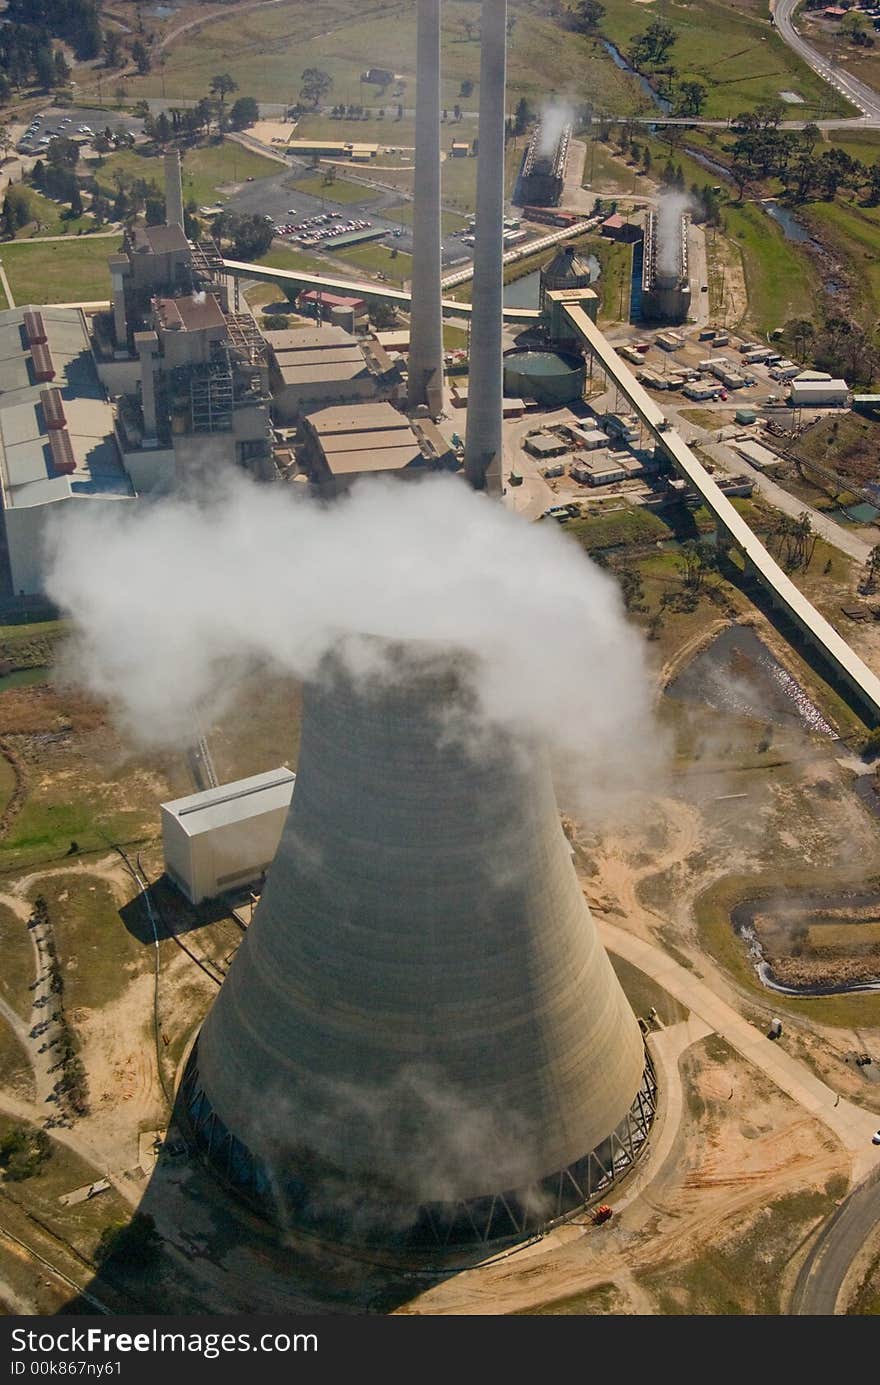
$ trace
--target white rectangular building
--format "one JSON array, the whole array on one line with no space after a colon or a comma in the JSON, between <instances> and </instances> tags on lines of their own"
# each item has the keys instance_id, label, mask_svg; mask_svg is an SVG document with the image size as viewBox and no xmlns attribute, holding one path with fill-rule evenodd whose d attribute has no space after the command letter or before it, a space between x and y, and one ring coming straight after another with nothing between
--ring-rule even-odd
<instances>
[{"instance_id":1,"label":"white rectangular building","mask_svg":"<svg viewBox=\"0 0 880 1385\"><path fill-rule=\"evenodd\" d=\"M296 774L284 767L236 781L160 805L166 874L194 905L259 879L274 858L290 805Z\"/></svg>"},{"instance_id":2,"label":"white rectangular building","mask_svg":"<svg viewBox=\"0 0 880 1385\"><path fill-rule=\"evenodd\" d=\"M791 381L790 402L793 406L822 407L845 405L849 402L850 389L844 379L816 380L805 380L800 377Z\"/></svg>"}]
</instances>

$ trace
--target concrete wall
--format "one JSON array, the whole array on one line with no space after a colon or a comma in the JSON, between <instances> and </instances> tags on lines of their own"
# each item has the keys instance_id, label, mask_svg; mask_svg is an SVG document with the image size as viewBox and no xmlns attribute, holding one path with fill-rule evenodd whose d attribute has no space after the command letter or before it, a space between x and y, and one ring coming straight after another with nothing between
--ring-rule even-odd
<instances>
[{"instance_id":1,"label":"concrete wall","mask_svg":"<svg viewBox=\"0 0 880 1385\"><path fill-rule=\"evenodd\" d=\"M278 422L291 423L296 421L300 413L331 405L367 400L381 400L389 397L389 391L383 390L380 382L370 374L344 382L333 381L311 382L308 386L284 385L276 382L277 388L273 388L273 416Z\"/></svg>"},{"instance_id":2,"label":"concrete wall","mask_svg":"<svg viewBox=\"0 0 880 1385\"><path fill-rule=\"evenodd\" d=\"M162 806L163 853L167 872L193 904L257 880L270 865L277 849L288 811L286 806L189 837L181 826L179 820Z\"/></svg>"},{"instance_id":3,"label":"concrete wall","mask_svg":"<svg viewBox=\"0 0 880 1385\"><path fill-rule=\"evenodd\" d=\"M176 478L176 461L173 449L155 449L123 453L123 464L138 494L163 494L173 489Z\"/></svg>"},{"instance_id":4,"label":"concrete wall","mask_svg":"<svg viewBox=\"0 0 880 1385\"><path fill-rule=\"evenodd\" d=\"M70 496L41 505L8 509L3 512L12 581L13 594L42 594L46 552L44 547L46 531L50 520L54 523L65 518L72 506L87 506L89 513L104 511L111 514L115 506L133 503L131 496L104 500Z\"/></svg>"},{"instance_id":5,"label":"concrete wall","mask_svg":"<svg viewBox=\"0 0 880 1385\"><path fill-rule=\"evenodd\" d=\"M95 364L99 378L111 396L126 394L132 395L137 393L140 381L140 363L138 359L118 361L102 361L96 358Z\"/></svg>"}]
</instances>

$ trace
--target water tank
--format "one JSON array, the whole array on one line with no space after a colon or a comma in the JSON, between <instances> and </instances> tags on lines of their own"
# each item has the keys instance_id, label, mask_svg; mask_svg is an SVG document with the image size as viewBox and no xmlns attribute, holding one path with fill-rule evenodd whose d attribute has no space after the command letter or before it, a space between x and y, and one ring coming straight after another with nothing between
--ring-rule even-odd
<instances>
[{"instance_id":1,"label":"water tank","mask_svg":"<svg viewBox=\"0 0 880 1385\"><path fill-rule=\"evenodd\" d=\"M557 407L583 398L586 378L585 363L581 357L569 353L533 350L515 350L504 355L504 392L515 398L533 398L546 407Z\"/></svg>"}]
</instances>

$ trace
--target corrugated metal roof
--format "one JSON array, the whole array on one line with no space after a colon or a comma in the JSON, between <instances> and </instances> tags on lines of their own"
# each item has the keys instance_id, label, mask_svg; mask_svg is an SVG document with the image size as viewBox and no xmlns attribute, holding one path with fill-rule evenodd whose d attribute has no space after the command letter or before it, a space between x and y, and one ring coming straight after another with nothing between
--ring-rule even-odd
<instances>
[{"instance_id":1,"label":"corrugated metal roof","mask_svg":"<svg viewBox=\"0 0 880 1385\"><path fill-rule=\"evenodd\" d=\"M296 775L284 766L274 770L252 776L162 804L162 810L177 819L184 832L191 837L290 806Z\"/></svg>"}]
</instances>

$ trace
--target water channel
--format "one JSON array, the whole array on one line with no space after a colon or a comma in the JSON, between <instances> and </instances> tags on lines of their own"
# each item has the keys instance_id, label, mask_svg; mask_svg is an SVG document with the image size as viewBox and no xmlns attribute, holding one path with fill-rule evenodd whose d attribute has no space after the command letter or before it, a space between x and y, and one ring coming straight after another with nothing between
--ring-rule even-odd
<instances>
[{"instance_id":1,"label":"water channel","mask_svg":"<svg viewBox=\"0 0 880 1385\"><path fill-rule=\"evenodd\" d=\"M600 40L602 45L611 57L617 67L635 77L643 91L656 106L666 114L670 113L672 109L672 104L670 100L659 95L644 76L636 71L616 46L609 40L604 38Z\"/></svg>"},{"instance_id":2,"label":"water channel","mask_svg":"<svg viewBox=\"0 0 880 1385\"><path fill-rule=\"evenodd\" d=\"M504 285L503 294L503 303L506 308L539 308L540 290L540 269L536 269L527 274ZM591 276L591 282L595 283L599 276L601 267L597 258L592 255L580 255L589 265ZM552 248L548 252L548 261L553 253Z\"/></svg>"},{"instance_id":3,"label":"water channel","mask_svg":"<svg viewBox=\"0 0 880 1385\"><path fill-rule=\"evenodd\" d=\"M695 657L666 690L671 698L703 703L722 714L741 716L780 726L799 724L804 730L837 740L837 734L801 686L774 657L769 649L749 626L731 626L716 637L708 647Z\"/></svg>"},{"instance_id":4,"label":"water channel","mask_svg":"<svg viewBox=\"0 0 880 1385\"><path fill-rule=\"evenodd\" d=\"M821 914L831 910L872 910L880 912L880 893L872 891L860 893L847 892L825 895L792 892L781 894L772 900L763 899L742 901L731 910L731 922L735 932L744 942L759 978L764 986L779 994L793 996L821 996L880 991L880 975L866 981L834 983L823 982L788 985L776 978L765 957L755 924L756 915L776 916L793 930L812 920L811 927L822 928ZM830 925L839 924L841 919L827 920ZM853 918L850 925L858 927L859 921Z\"/></svg>"}]
</instances>

